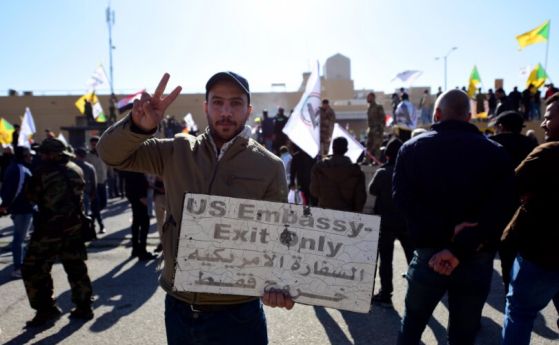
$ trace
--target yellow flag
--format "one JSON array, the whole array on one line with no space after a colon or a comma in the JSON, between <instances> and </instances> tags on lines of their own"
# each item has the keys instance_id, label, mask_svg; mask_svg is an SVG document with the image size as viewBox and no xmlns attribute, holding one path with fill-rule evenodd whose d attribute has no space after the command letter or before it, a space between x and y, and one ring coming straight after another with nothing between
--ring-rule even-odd
<instances>
[{"instance_id":1,"label":"yellow flag","mask_svg":"<svg viewBox=\"0 0 559 345\"><path fill-rule=\"evenodd\" d=\"M98 103L98 99L95 93L90 92L84 95L78 99L75 103L75 105L79 110L82 115L85 111L84 100L87 100L93 104Z\"/></svg>"},{"instance_id":2,"label":"yellow flag","mask_svg":"<svg viewBox=\"0 0 559 345\"><path fill-rule=\"evenodd\" d=\"M14 131L14 127L7 121L3 118L0 118L0 144L10 144L11 142L14 146L18 144L16 143L12 143L12 141L12 134Z\"/></svg>"},{"instance_id":3,"label":"yellow flag","mask_svg":"<svg viewBox=\"0 0 559 345\"><path fill-rule=\"evenodd\" d=\"M532 30L516 36L516 40L517 39L521 49L529 45L542 42L546 42L549 37L549 33L550 21L548 20L543 24Z\"/></svg>"},{"instance_id":4,"label":"yellow flag","mask_svg":"<svg viewBox=\"0 0 559 345\"><path fill-rule=\"evenodd\" d=\"M548 77L546 72L540 64L537 64L533 70L531 72L527 80L526 85L528 88L531 84L532 85L537 89L538 89L544 85L547 78Z\"/></svg>"}]
</instances>

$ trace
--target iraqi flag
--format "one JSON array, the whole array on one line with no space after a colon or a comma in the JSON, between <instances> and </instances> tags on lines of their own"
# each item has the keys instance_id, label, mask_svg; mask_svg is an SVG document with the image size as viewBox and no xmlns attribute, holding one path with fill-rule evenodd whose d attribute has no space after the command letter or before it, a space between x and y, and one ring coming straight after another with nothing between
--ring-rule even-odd
<instances>
[{"instance_id":1,"label":"iraqi flag","mask_svg":"<svg viewBox=\"0 0 559 345\"><path fill-rule=\"evenodd\" d=\"M125 97L119 100L117 104L118 109L120 114L121 114L129 110L133 107L134 100L138 99L139 100L141 96L141 94L146 90L144 89Z\"/></svg>"}]
</instances>

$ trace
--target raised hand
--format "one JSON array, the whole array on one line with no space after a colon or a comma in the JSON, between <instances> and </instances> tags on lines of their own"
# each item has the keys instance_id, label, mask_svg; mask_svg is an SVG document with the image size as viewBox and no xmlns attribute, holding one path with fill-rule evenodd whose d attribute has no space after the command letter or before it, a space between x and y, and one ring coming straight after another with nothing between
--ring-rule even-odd
<instances>
[{"instance_id":1,"label":"raised hand","mask_svg":"<svg viewBox=\"0 0 559 345\"><path fill-rule=\"evenodd\" d=\"M165 73L152 96L150 96L147 92L143 92L140 100L135 100L132 109L132 120L134 124L144 131L151 131L156 128L163 118L166 110L170 104L174 101L183 89L178 85L167 97L162 97L164 91L170 77L169 73Z\"/></svg>"}]
</instances>

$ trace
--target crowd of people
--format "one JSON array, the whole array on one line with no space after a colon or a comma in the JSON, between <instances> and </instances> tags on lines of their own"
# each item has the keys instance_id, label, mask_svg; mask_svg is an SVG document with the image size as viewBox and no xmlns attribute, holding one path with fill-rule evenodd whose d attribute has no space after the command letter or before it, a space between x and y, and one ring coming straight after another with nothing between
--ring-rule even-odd
<instances>
[{"instance_id":1,"label":"crowd of people","mask_svg":"<svg viewBox=\"0 0 559 345\"><path fill-rule=\"evenodd\" d=\"M101 213L107 206L107 198L127 197L132 209L132 256L144 261L153 259L157 256L147 251L146 244L150 221L148 211L149 203L161 204L161 198L148 199L148 189L157 190L158 195L162 193L155 177L148 178L145 174L111 169L100 159L96 149L100 137L94 136L89 139L89 150L83 147L71 148L60 140L48 135L40 144L34 144L31 148L24 146L16 146L13 155L3 171L2 181L0 215L11 215L13 223L13 238L12 242L13 268L11 275L14 279L23 279L31 307L37 311L36 316L26 324L31 327L42 325L62 314L53 298L52 266L57 260L61 261L68 276L72 292L72 300L75 305L70 317L87 320L93 318L92 301L92 288L86 265L87 253L83 238L83 228L86 217L90 216L97 225L96 230L100 235L107 232ZM156 208L158 225L162 227L164 215ZM10 158L5 150L4 159Z\"/></svg>"},{"instance_id":2,"label":"crowd of people","mask_svg":"<svg viewBox=\"0 0 559 345\"><path fill-rule=\"evenodd\" d=\"M294 194L291 202L350 212L362 212L369 192L376 197L374 213L380 216L379 259L380 291L371 297L371 304L392 308L393 279L392 264L395 239L401 242L408 264L405 310L397 343L417 345L432 313L444 294L449 294L449 344L473 344L480 325L481 311L489 294L494 258L499 253L506 299L502 344L528 344L536 313L553 300L559 309L559 256L555 248L559 240L559 230L552 214L558 202L559 136L559 93L550 85L542 125L547 142L541 145L522 133L523 121L540 117L532 109L500 89L496 91L492 125L496 134L489 138L470 122L470 98L460 89L438 94L435 102L427 92L422 96L417 117L405 89L393 96L395 122L412 125L413 120L431 127L409 133L402 131L387 136L386 115L373 92L368 94L366 150L359 161L378 165L372 180L366 181L361 167L345 156L349 145L345 137L332 137L336 114L325 99L318 112L321 136L319 157L312 157L291 142L282 130L289 119L281 106L273 119L265 110L253 129L246 125L252 110L248 80L233 72L219 72L207 80L204 107L209 127L198 135L175 135L185 128L164 113L182 90L179 86L163 97L169 75L165 74L152 96L145 92L129 114L109 128L101 137L90 137L89 146L72 149L56 138L48 138L35 148L40 155L33 156L30 148L17 146L3 172L1 212L11 215L14 225L13 244L14 278L23 278L31 307L37 311L29 326L42 325L57 318L61 313L53 299L53 286L50 271L55 260L60 258L71 283L74 318L93 319L92 289L85 262L87 253L81 234L84 215L92 215L101 234L107 232L100 212L107 206L107 197L127 197L132 207L132 257L149 261L156 257L146 249L150 209L153 200L164 264L159 283L165 291L165 323L168 343L267 344L266 321L262 305L291 309L295 302L285 290L266 290L261 298L224 294L195 293L173 290L173 280L184 192L281 202L288 202L288 194ZM32 226L33 231L25 254L25 239ZM333 154L327 155L331 143Z\"/></svg>"},{"instance_id":3,"label":"crowd of people","mask_svg":"<svg viewBox=\"0 0 559 345\"><path fill-rule=\"evenodd\" d=\"M545 84L546 89L543 98L540 89L530 83L527 88L520 92L516 86L507 94L503 88L497 88L494 93L492 89L488 89L487 94L482 93L482 89L478 89L478 93L475 96L475 101L476 113L480 113L487 112L490 119L506 111L514 110L521 113L525 121L541 120L541 105L542 99L544 102L559 90L555 87L553 83Z\"/></svg>"}]
</instances>

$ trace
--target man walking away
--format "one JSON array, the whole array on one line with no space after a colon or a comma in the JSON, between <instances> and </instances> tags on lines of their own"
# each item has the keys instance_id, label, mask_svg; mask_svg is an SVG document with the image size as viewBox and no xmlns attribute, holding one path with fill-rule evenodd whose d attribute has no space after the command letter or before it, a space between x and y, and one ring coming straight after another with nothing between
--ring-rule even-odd
<instances>
[{"instance_id":1,"label":"man walking away","mask_svg":"<svg viewBox=\"0 0 559 345\"><path fill-rule=\"evenodd\" d=\"M517 167L536 146L533 140L528 137L521 134L524 120L521 114L514 111L508 111L501 114L495 119L494 124L489 124L495 126L496 134L489 138L495 141L502 145L510 156L514 167ZM502 277L506 295L510 282L510 273L516 254L515 244L511 241L502 241L499 248L499 255L501 263L502 273ZM516 207L519 203L518 197Z\"/></svg>"},{"instance_id":2,"label":"man walking away","mask_svg":"<svg viewBox=\"0 0 559 345\"><path fill-rule=\"evenodd\" d=\"M391 298L393 290L392 277L393 279L393 266L392 268L394 245L394 241L398 239L404 250L408 265L413 257L413 249L403 216L395 207L392 196L392 179L396 158L399 150L403 143L399 139L394 138L387 144L385 155L387 159L387 163L380 167L375 173L369 185L369 193L377 197L376 198L374 209L374 213L381 216L379 241L378 246L380 261L379 271L381 287L379 293L372 298L372 302L385 307L392 307L392 302Z\"/></svg>"},{"instance_id":3,"label":"man walking away","mask_svg":"<svg viewBox=\"0 0 559 345\"><path fill-rule=\"evenodd\" d=\"M316 164L311 173L310 193L318 199L318 206L324 208L344 211L357 212L362 212L366 200L365 179L364 175L360 168L357 164L353 164L349 158L344 155L347 151L348 143L346 138L339 137L334 139L332 147L333 151L333 155L326 158Z\"/></svg>"},{"instance_id":4,"label":"man walking away","mask_svg":"<svg viewBox=\"0 0 559 345\"><path fill-rule=\"evenodd\" d=\"M136 257L141 261L146 261L156 258L153 254L147 252L146 246L147 244L147 236L149 231L150 223L147 204L148 190L149 185L146 176L142 173L125 171L123 172L125 184L125 193L131 205L132 211L132 223L131 227L132 237L132 250L131 257Z\"/></svg>"},{"instance_id":5,"label":"man walking away","mask_svg":"<svg viewBox=\"0 0 559 345\"><path fill-rule=\"evenodd\" d=\"M486 138L474 125L469 123L470 115L470 102L467 94L459 90L450 90L436 100L432 130L409 140L400 149L396 163L393 182L394 201L403 214L416 250L407 272L408 286L405 301L405 311L398 341L399 345L418 344L434 309L443 296L447 293L449 314L448 335L449 344L474 344L480 322L482 309L488 295L493 271L493 261L502 230L514 210L514 171L508 155L500 145ZM486 187L490 180L491 188Z\"/></svg>"},{"instance_id":6,"label":"man walking away","mask_svg":"<svg viewBox=\"0 0 559 345\"><path fill-rule=\"evenodd\" d=\"M93 165L96 171L97 184L97 188L95 201L91 205L91 216L98 222L99 228L99 233L104 234L106 231L101 214L101 210L105 209L107 202L107 190L106 186L107 176L107 167L103 161L102 161L97 152L97 144L100 138L96 136L90 139L90 151L86 157L86 161Z\"/></svg>"}]
</instances>

